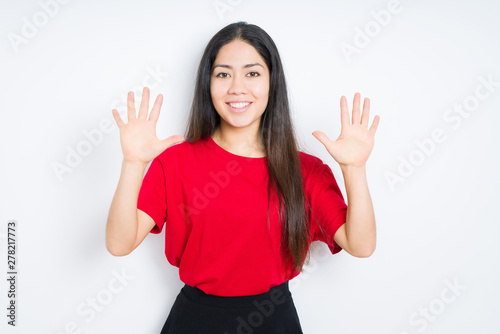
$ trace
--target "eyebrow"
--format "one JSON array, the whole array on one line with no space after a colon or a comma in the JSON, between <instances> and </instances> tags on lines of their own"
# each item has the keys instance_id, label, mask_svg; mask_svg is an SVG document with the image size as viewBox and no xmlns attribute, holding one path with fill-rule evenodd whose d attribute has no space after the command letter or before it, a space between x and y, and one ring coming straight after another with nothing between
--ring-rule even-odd
<instances>
[{"instance_id":1,"label":"eyebrow","mask_svg":"<svg viewBox=\"0 0 500 334\"><path fill-rule=\"evenodd\" d=\"M261 66L263 68L265 67L259 63L250 63L252 64L247 64L242 67L243 68L248 68L256 66ZM232 69L233 67L229 65L223 64L218 64L214 66L212 70L215 70L215 68L220 67Z\"/></svg>"}]
</instances>

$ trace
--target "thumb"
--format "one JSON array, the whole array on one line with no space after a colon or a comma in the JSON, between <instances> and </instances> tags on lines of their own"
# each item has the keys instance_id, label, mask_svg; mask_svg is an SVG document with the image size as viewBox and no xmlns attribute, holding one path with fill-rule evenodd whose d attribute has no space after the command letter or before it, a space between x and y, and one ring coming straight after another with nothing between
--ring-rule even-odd
<instances>
[{"instance_id":1,"label":"thumb","mask_svg":"<svg viewBox=\"0 0 500 334\"><path fill-rule=\"evenodd\" d=\"M312 134L315 138L319 140L326 148L328 143L329 144L331 141L323 132L319 131L314 131Z\"/></svg>"},{"instance_id":2,"label":"thumb","mask_svg":"<svg viewBox=\"0 0 500 334\"><path fill-rule=\"evenodd\" d=\"M176 144L178 144L186 140L185 139L183 136L178 135L174 135L160 141L163 148L164 149L165 149Z\"/></svg>"}]
</instances>

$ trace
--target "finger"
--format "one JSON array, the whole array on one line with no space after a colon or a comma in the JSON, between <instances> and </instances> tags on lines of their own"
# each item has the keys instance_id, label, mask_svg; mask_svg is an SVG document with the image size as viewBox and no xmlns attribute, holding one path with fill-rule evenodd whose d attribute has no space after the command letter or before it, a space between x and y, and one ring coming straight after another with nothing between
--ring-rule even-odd
<instances>
[{"instance_id":1,"label":"finger","mask_svg":"<svg viewBox=\"0 0 500 334\"><path fill-rule=\"evenodd\" d=\"M341 124L342 128L348 127L350 123L349 120L349 115L347 103L345 96L342 96L340 101L341 115Z\"/></svg>"},{"instance_id":2,"label":"finger","mask_svg":"<svg viewBox=\"0 0 500 334\"><path fill-rule=\"evenodd\" d=\"M134 120L136 117L135 103L134 99L134 95L133 91L129 91L127 97L127 113L128 121Z\"/></svg>"},{"instance_id":3,"label":"finger","mask_svg":"<svg viewBox=\"0 0 500 334\"><path fill-rule=\"evenodd\" d=\"M361 125L363 125L366 129L368 126L369 122L369 118L370 100L367 98L364 99L363 108L363 113L361 119Z\"/></svg>"},{"instance_id":4,"label":"finger","mask_svg":"<svg viewBox=\"0 0 500 334\"><path fill-rule=\"evenodd\" d=\"M156 99L153 107L149 117L149 120L156 123L159 117L161 105L162 105L163 98L162 94L159 94Z\"/></svg>"},{"instance_id":5,"label":"finger","mask_svg":"<svg viewBox=\"0 0 500 334\"><path fill-rule=\"evenodd\" d=\"M171 146L182 142L186 140L185 139L183 136L178 135L174 135L162 140L161 141L162 146L162 150L164 150Z\"/></svg>"},{"instance_id":6,"label":"finger","mask_svg":"<svg viewBox=\"0 0 500 334\"><path fill-rule=\"evenodd\" d=\"M353 103L352 120L352 124L360 124L360 95L357 91L354 96Z\"/></svg>"},{"instance_id":7,"label":"finger","mask_svg":"<svg viewBox=\"0 0 500 334\"><path fill-rule=\"evenodd\" d=\"M117 110L115 109L113 109L112 112L114 118L119 128L124 125L124 123L121 118Z\"/></svg>"},{"instance_id":8,"label":"finger","mask_svg":"<svg viewBox=\"0 0 500 334\"><path fill-rule=\"evenodd\" d=\"M380 116L378 115L376 115L369 130L370 134L374 136L379 124Z\"/></svg>"},{"instance_id":9,"label":"finger","mask_svg":"<svg viewBox=\"0 0 500 334\"><path fill-rule=\"evenodd\" d=\"M319 131L315 131L312 133L315 138L316 138L326 147L329 142L331 141L323 132Z\"/></svg>"},{"instance_id":10,"label":"finger","mask_svg":"<svg viewBox=\"0 0 500 334\"><path fill-rule=\"evenodd\" d=\"M149 100L150 92L148 87L144 87L143 90L139 112L138 119L147 119L147 117L149 110Z\"/></svg>"}]
</instances>

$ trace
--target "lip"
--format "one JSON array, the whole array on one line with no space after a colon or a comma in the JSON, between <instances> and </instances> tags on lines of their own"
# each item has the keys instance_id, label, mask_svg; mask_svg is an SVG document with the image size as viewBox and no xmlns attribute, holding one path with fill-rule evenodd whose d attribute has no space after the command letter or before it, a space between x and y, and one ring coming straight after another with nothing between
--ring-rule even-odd
<instances>
[{"instance_id":1,"label":"lip","mask_svg":"<svg viewBox=\"0 0 500 334\"><path fill-rule=\"evenodd\" d=\"M229 102L226 102L226 104L231 111L237 113L241 113L249 109L253 103L254 102L244 101L233 101ZM250 104L245 107L240 109L231 107L230 103L248 103Z\"/></svg>"}]
</instances>

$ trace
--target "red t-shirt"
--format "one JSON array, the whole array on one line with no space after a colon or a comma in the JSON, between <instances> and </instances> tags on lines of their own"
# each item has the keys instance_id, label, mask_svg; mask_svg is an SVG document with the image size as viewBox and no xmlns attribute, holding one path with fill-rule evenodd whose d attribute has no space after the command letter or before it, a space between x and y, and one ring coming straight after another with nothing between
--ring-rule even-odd
<instances>
[{"instance_id":1,"label":"red t-shirt","mask_svg":"<svg viewBox=\"0 0 500 334\"><path fill-rule=\"evenodd\" d=\"M150 233L159 234L165 225L165 254L170 264L179 268L179 275L182 282L202 290L208 294L223 296L240 296L260 294L297 276L300 272L285 269L282 263L280 244L281 229L276 198L272 195L269 207L270 231L267 224L267 180L266 157L253 158L236 155L221 147L209 137L192 144L187 141L171 146L152 161L143 181L138 198L138 208L148 214L156 223ZM312 241L319 240L327 244L333 255L343 249L333 241L334 234L346 220L347 206L330 167L314 156L300 152L305 194L311 206L313 216L305 203L312 231ZM322 227L324 234L319 230L318 223Z\"/></svg>"}]
</instances>

